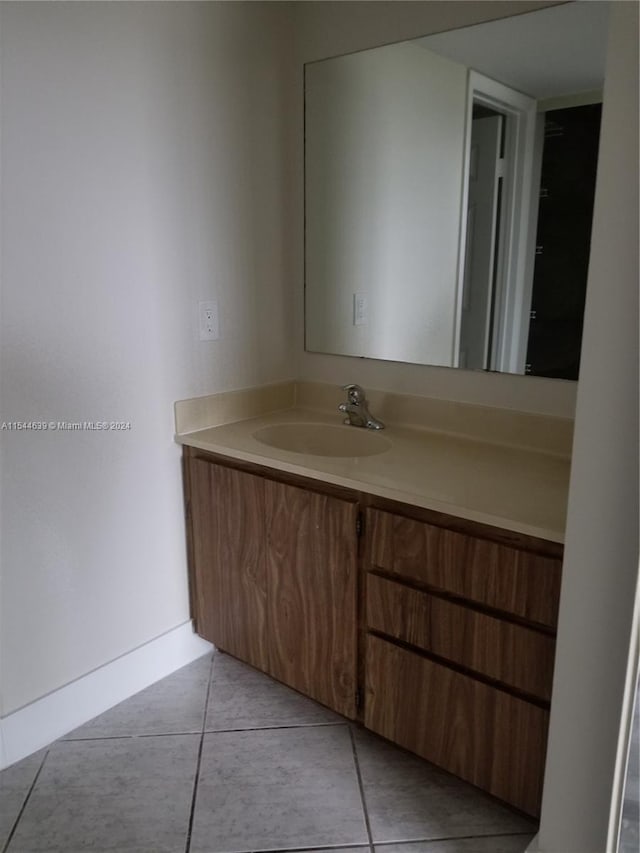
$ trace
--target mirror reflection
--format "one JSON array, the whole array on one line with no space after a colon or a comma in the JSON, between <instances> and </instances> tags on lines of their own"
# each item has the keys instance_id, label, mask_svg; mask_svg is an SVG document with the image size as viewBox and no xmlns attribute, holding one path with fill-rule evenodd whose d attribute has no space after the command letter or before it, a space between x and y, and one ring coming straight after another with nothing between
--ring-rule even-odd
<instances>
[{"instance_id":1,"label":"mirror reflection","mask_svg":"<svg viewBox=\"0 0 640 853\"><path fill-rule=\"evenodd\" d=\"M592 2L569 4L490 23L308 64L305 70L305 333L307 350L425 364L577 379L597 160L608 4Z\"/></svg>"}]
</instances>

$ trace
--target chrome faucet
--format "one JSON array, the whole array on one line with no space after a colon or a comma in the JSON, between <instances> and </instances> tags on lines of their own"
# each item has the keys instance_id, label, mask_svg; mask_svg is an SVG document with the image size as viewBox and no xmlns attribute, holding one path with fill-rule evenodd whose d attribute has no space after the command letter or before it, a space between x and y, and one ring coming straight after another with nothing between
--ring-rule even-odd
<instances>
[{"instance_id":1,"label":"chrome faucet","mask_svg":"<svg viewBox=\"0 0 640 853\"><path fill-rule=\"evenodd\" d=\"M354 384L350 384L343 387L343 390L347 391L347 402L339 405L338 410L348 414L343 423L359 427L378 430L384 428L384 424L372 416L368 410L367 403L364 390L358 385Z\"/></svg>"}]
</instances>

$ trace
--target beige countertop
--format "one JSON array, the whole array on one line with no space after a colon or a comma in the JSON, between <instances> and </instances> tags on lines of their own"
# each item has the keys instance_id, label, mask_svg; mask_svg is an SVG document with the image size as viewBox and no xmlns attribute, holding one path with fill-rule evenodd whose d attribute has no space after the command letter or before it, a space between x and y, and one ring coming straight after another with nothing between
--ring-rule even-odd
<instances>
[{"instance_id":1,"label":"beige countertop","mask_svg":"<svg viewBox=\"0 0 640 853\"><path fill-rule=\"evenodd\" d=\"M556 542L564 541L570 462L566 455L487 441L419 427L389 425L380 434L389 444L388 449L376 455L357 457L330 457L291 452L266 445L253 436L256 431L270 425L290 423L342 424L341 415L300 407L292 408L176 435L176 441L184 445L398 501ZM357 427L343 426L344 430L354 431Z\"/></svg>"}]
</instances>

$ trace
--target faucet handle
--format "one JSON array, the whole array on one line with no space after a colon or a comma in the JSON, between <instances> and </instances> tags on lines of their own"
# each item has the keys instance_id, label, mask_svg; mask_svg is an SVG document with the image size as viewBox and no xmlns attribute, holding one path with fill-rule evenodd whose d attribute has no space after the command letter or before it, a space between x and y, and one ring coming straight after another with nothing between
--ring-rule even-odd
<instances>
[{"instance_id":1,"label":"faucet handle","mask_svg":"<svg viewBox=\"0 0 640 853\"><path fill-rule=\"evenodd\" d=\"M349 403L357 404L365 404L365 392L363 388L356 384L348 384L343 386L343 390L347 391Z\"/></svg>"}]
</instances>

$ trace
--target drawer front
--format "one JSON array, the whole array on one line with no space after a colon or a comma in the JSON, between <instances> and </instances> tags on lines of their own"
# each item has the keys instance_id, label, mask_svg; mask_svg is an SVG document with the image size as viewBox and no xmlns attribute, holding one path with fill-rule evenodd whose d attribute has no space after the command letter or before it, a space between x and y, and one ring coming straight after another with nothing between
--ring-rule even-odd
<instances>
[{"instance_id":1,"label":"drawer front","mask_svg":"<svg viewBox=\"0 0 640 853\"><path fill-rule=\"evenodd\" d=\"M371 532L371 564L405 578L422 583L550 627L556 627L561 575L561 561L462 533L375 509L368 509L368 528Z\"/></svg>"},{"instance_id":2,"label":"drawer front","mask_svg":"<svg viewBox=\"0 0 640 853\"><path fill-rule=\"evenodd\" d=\"M410 588L369 573L367 579L367 628L383 633L470 669L504 684L544 700L550 700L555 646L553 638L538 631L483 614L464 606Z\"/></svg>"},{"instance_id":3,"label":"drawer front","mask_svg":"<svg viewBox=\"0 0 640 853\"><path fill-rule=\"evenodd\" d=\"M540 708L373 636L367 636L366 665L365 725L375 732L532 815L539 815L546 749L548 713Z\"/></svg>"}]
</instances>

